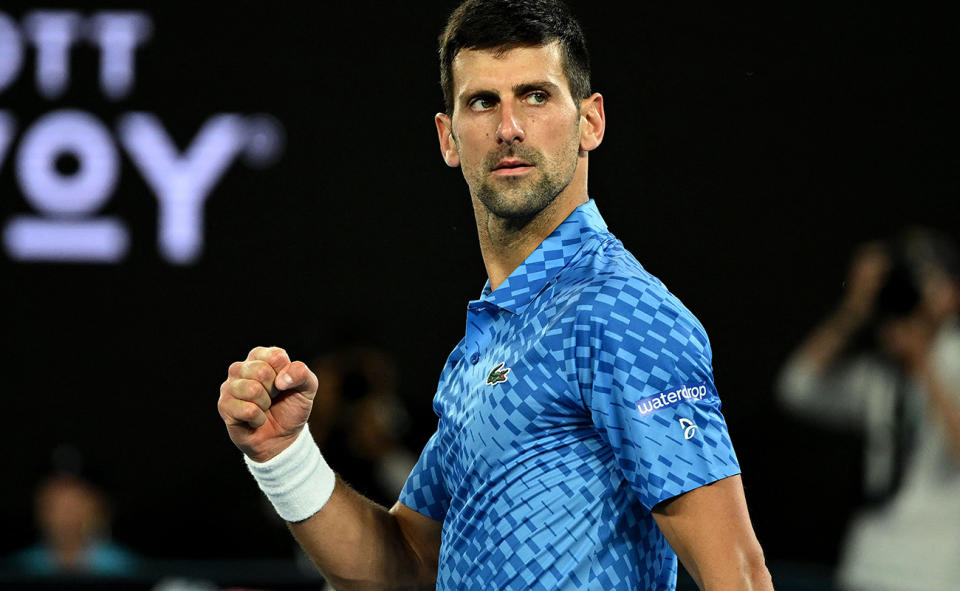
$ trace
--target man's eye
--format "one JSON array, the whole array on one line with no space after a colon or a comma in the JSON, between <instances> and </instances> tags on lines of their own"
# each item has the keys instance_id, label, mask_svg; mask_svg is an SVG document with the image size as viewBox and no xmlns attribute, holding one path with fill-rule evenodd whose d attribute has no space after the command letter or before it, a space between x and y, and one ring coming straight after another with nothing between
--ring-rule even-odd
<instances>
[{"instance_id":1,"label":"man's eye","mask_svg":"<svg viewBox=\"0 0 960 591\"><path fill-rule=\"evenodd\" d=\"M470 109L474 111L483 111L488 110L494 107L495 103L493 100L481 97L472 100L469 104Z\"/></svg>"},{"instance_id":2,"label":"man's eye","mask_svg":"<svg viewBox=\"0 0 960 591\"><path fill-rule=\"evenodd\" d=\"M526 100L529 104L538 105L543 104L547 101L548 97L546 93L537 91L539 92L532 92L526 96Z\"/></svg>"}]
</instances>

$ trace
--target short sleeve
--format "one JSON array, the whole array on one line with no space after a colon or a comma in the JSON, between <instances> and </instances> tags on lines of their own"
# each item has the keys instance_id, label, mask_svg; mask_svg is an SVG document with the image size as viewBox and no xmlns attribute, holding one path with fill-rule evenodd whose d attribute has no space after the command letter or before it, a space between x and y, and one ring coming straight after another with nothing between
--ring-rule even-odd
<instances>
[{"instance_id":1,"label":"short sleeve","mask_svg":"<svg viewBox=\"0 0 960 591\"><path fill-rule=\"evenodd\" d=\"M712 354L705 331L693 315L669 293L647 289L630 298L630 306L592 307L593 317L578 323L582 331L576 336L590 362L578 358L578 379L584 401L601 436L609 445L626 480L646 508L651 509L659 502L720 479L741 473L720 407L720 402L714 382L711 361Z\"/></svg>"},{"instance_id":2,"label":"short sleeve","mask_svg":"<svg viewBox=\"0 0 960 591\"><path fill-rule=\"evenodd\" d=\"M399 502L423 515L438 521L443 521L450 503L450 496L447 491L442 475L440 452L439 430L433 434L425 446L417 462L402 489L399 498Z\"/></svg>"}]
</instances>

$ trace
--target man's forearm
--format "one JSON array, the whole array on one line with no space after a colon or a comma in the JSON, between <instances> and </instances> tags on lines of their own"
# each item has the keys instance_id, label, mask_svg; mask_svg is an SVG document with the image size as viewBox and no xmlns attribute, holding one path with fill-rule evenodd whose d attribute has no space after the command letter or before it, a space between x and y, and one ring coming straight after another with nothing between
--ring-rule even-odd
<instances>
[{"instance_id":1,"label":"man's forearm","mask_svg":"<svg viewBox=\"0 0 960 591\"><path fill-rule=\"evenodd\" d=\"M730 587L731 590L735 590L740 589L752 591L774 591L772 578L761 554L744 565L744 587Z\"/></svg>"},{"instance_id":2,"label":"man's forearm","mask_svg":"<svg viewBox=\"0 0 960 591\"><path fill-rule=\"evenodd\" d=\"M396 516L383 507L363 497L338 478L333 494L321 510L305 521L289 524L290 530L308 555L328 580L338 589L345 591L356 589L434 589L436 570L424 559L419 556L407 539Z\"/></svg>"},{"instance_id":3,"label":"man's forearm","mask_svg":"<svg viewBox=\"0 0 960 591\"><path fill-rule=\"evenodd\" d=\"M703 568L688 556L681 557L681 562L701 591L773 591L773 585L771 576L767 568L762 551L758 544L748 551L734 551L729 554L733 558L704 564Z\"/></svg>"},{"instance_id":4,"label":"man's forearm","mask_svg":"<svg viewBox=\"0 0 960 591\"><path fill-rule=\"evenodd\" d=\"M847 348L853 336L863 325L865 318L862 313L848 307L842 306L821 322L808 336L798 348L798 355L810 363L818 370L822 372L827 370Z\"/></svg>"}]
</instances>

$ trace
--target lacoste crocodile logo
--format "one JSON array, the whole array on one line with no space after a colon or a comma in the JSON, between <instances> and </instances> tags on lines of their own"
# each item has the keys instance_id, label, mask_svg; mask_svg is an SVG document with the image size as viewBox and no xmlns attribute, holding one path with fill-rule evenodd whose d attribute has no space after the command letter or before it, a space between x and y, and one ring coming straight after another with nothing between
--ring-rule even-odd
<instances>
[{"instance_id":1,"label":"lacoste crocodile logo","mask_svg":"<svg viewBox=\"0 0 960 591\"><path fill-rule=\"evenodd\" d=\"M507 380L507 376L510 372L512 368L504 368L505 362L502 362L492 369L486 379L486 385L494 385L508 381Z\"/></svg>"}]
</instances>

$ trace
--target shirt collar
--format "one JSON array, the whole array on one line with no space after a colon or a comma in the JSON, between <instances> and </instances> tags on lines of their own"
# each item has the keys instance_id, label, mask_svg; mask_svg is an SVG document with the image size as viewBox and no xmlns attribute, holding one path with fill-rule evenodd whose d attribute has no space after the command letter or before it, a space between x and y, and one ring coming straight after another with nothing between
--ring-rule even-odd
<instances>
[{"instance_id":1,"label":"shirt collar","mask_svg":"<svg viewBox=\"0 0 960 591\"><path fill-rule=\"evenodd\" d=\"M568 264L590 236L606 231L607 227L597 208L594 200L590 199L587 203L580 205L525 259L495 291L491 291L489 278L482 291L479 302L488 302L516 314L521 314L546 285L562 268Z\"/></svg>"}]
</instances>

